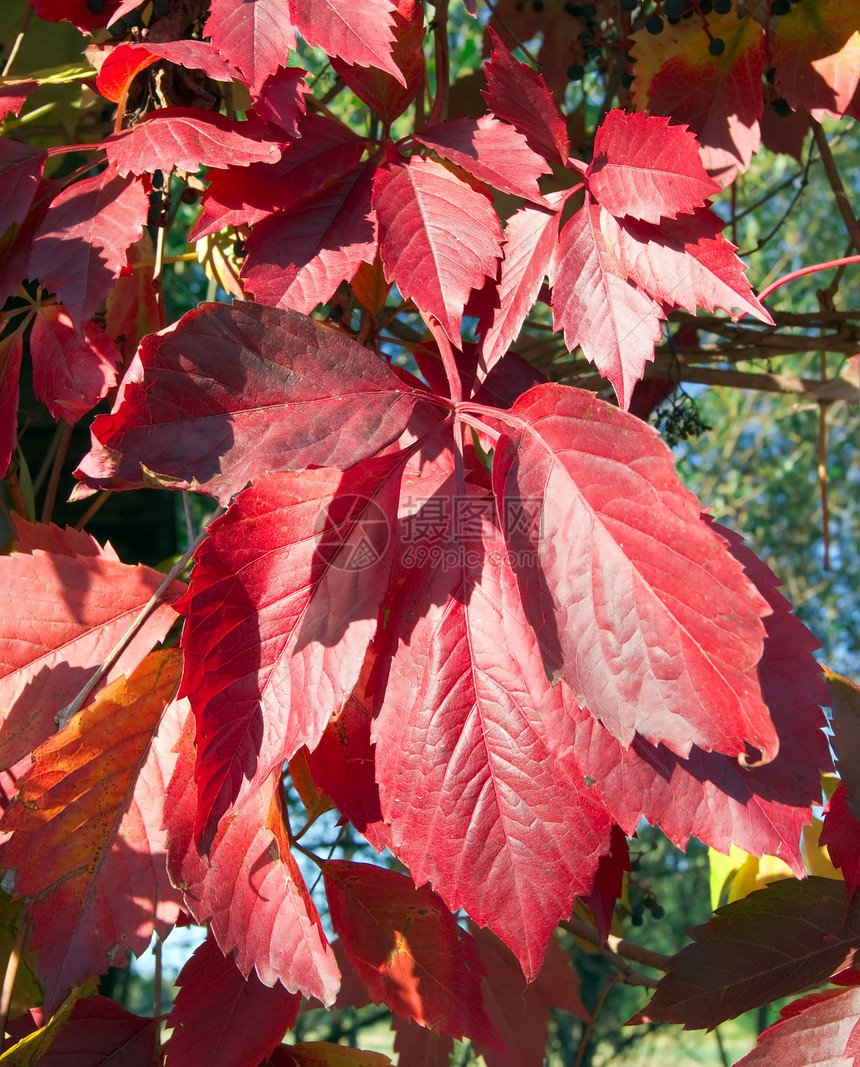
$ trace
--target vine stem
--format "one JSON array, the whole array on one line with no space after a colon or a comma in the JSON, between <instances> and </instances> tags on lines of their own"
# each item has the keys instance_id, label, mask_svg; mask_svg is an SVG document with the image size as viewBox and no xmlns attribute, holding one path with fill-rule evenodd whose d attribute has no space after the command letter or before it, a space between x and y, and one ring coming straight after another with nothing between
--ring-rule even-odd
<instances>
[{"instance_id":1,"label":"vine stem","mask_svg":"<svg viewBox=\"0 0 860 1067\"><path fill-rule=\"evenodd\" d=\"M34 7L28 6L23 22L22 26L18 34L8 57L2 71L2 77L5 78L8 74L15 59L22 43L30 22L34 13Z\"/></svg>"},{"instance_id":2,"label":"vine stem","mask_svg":"<svg viewBox=\"0 0 860 1067\"><path fill-rule=\"evenodd\" d=\"M570 920L560 923L560 926L575 936L583 939L599 948L607 948L611 954L629 959L635 962L665 972L672 957L652 950L632 942L610 935L605 945L601 940L596 928L574 916Z\"/></svg>"},{"instance_id":3,"label":"vine stem","mask_svg":"<svg viewBox=\"0 0 860 1067\"><path fill-rule=\"evenodd\" d=\"M63 465L66 457L73 430L73 426L63 420L60 425L58 436L58 444L49 479L41 517L41 522L46 523L51 521Z\"/></svg>"},{"instance_id":4,"label":"vine stem","mask_svg":"<svg viewBox=\"0 0 860 1067\"><path fill-rule=\"evenodd\" d=\"M860 255L855 254L830 261L810 265L789 273L778 279L760 293L758 299L762 301L779 287L800 277L821 271L857 263L860 263ZM746 316L749 312L744 312L738 316L738 320Z\"/></svg>"},{"instance_id":5,"label":"vine stem","mask_svg":"<svg viewBox=\"0 0 860 1067\"><path fill-rule=\"evenodd\" d=\"M22 919L19 926L14 943L7 962L4 978L2 992L0 996L0 1035L5 1033L14 985L28 930L29 924Z\"/></svg>"},{"instance_id":6,"label":"vine stem","mask_svg":"<svg viewBox=\"0 0 860 1067\"><path fill-rule=\"evenodd\" d=\"M208 523L184 554L171 568L155 592L139 612L125 633L111 651L107 658L96 671L71 703L58 714L57 719L58 726L61 730L79 710L101 680L108 674L131 641L154 610L170 586L182 572L194 553L208 534ZM211 517L210 522L222 514L225 509L220 504Z\"/></svg>"},{"instance_id":7,"label":"vine stem","mask_svg":"<svg viewBox=\"0 0 860 1067\"><path fill-rule=\"evenodd\" d=\"M435 57L436 93L428 124L431 127L445 120L447 116L447 106L448 102L450 62L447 28L448 14L448 0L434 0L435 12L433 23L435 30Z\"/></svg>"},{"instance_id":8,"label":"vine stem","mask_svg":"<svg viewBox=\"0 0 860 1067\"><path fill-rule=\"evenodd\" d=\"M860 227L852 209L843 183L828 143L827 138L820 123L814 119L810 119L813 135L820 154L824 169L853 246L860 251Z\"/></svg>"},{"instance_id":9,"label":"vine stem","mask_svg":"<svg viewBox=\"0 0 860 1067\"><path fill-rule=\"evenodd\" d=\"M597 1021L612 990L619 980L620 975L614 975L609 980L602 991L589 1020L586 1025L581 1038L575 1063L575 1067L581 1067L592 1034Z\"/></svg>"}]
</instances>

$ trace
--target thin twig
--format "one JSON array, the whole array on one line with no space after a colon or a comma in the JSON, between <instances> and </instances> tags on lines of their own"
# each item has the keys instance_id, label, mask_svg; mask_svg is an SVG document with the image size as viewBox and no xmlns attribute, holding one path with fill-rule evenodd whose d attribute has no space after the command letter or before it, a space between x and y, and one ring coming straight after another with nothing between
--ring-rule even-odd
<instances>
[{"instance_id":1,"label":"thin twig","mask_svg":"<svg viewBox=\"0 0 860 1067\"><path fill-rule=\"evenodd\" d=\"M75 524L75 530L82 530L87 524L101 508L112 494L111 490L101 490L79 520Z\"/></svg>"},{"instance_id":2,"label":"thin twig","mask_svg":"<svg viewBox=\"0 0 860 1067\"><path fill-rule=\"evenodd\" d=\"M4 78L8 75L15 58L19 50L28 27L34 12L34 8L28 5L22 26L12 47L11 51L0 76Z\"/></svg>"},{"instance_id":3,"label":"thin twig","mask_svg":"<svg viewBox=\"0 0 860 1067\"><path fill-rule=\"evenodd\" d=\"M597 1021L604 1007L609 994L619 980L619 975L614 975L606 984L584 1029L579 1045L575 1067L581 1067L592 1034Z\"/></svg>"},{"instance_id":4,"label":"thin twig","mask_svg":"<svg viewBox=\"0 0 860 1067\"><path fill-rule=\"evenodd\" d=\"M810 119L814 138L819 151L824 169L853 246L860 251L860 226L850 204L848 197L825 134L819 122L814 119Z\"/></svg>"},{"instance_id":5,"label":"thin twig","mask_svg":"<svg viewBox=\"0 0 860 1067\"><path fill-rule=\"evenodd\" d=\"M182 572L194 553L207 535L208 523L192 544L179 560L173 565L155 592L139 612L130 626L102 664L96 671L71 703L57 715L58 727L62 729L81 708L88 697L103 678L108 674L146 620L155 609L165 593ZM223 506L219 506L210 518L210 522L224 512Z\"/></svg>"},{"instance_id":6,"label":"thin twig","mask_svg":"<svg viewBox=\"0 0 860 1067\"><path fill-rule=\"evenodd\" d=\"M645 966L665 971L672 957L611 935L604 945L595 927L575 917L559 924L572 934L604 950L608 950L613 956L620 956Z\"/></svg>"},{"instance_id":7,"label":"thin twig","mask_svg":"<svg viewBox=\"0 0 860 1067\"><path fill-rule=\"evenodd\" d=\"M51 521L63 465L66 457L73 430L72 424L61 421L57 448L52 467L42 511L41 522L46 523Z\"/></svg>"},{"instance_id":8,"label":"thin twig","mask_svg":"<svg viewBox=\"0 0 860 1067\"><path fill-rule=\"evenodd\" d=\"M2 991L0 995L0 1035L5 1034L13 989L29 926L29 923L21 919L16 935L15 941L9 956L6 967Z\"/></svg>"}]
</instances>

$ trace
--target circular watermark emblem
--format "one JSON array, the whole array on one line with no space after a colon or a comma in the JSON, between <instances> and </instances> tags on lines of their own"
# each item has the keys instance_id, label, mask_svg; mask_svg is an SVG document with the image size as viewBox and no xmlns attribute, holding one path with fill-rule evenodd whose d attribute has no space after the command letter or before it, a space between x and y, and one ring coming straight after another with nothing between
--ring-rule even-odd
<instances>
[{"instance_id":1,"label":"circular watermark emblem","mask_svg":"<svg viewBox=\"0 0 860 1067\"><path fill-rule=\"evenodd\" d=\"M389 546L391 534L390 518L375 500L359 494L346 493L333 498L327 507L321 508L314 525L314 535L319 550L324 554L332 569L350 572L359 572L374 567L384 556Z\"/></svg>"}]
</instances>

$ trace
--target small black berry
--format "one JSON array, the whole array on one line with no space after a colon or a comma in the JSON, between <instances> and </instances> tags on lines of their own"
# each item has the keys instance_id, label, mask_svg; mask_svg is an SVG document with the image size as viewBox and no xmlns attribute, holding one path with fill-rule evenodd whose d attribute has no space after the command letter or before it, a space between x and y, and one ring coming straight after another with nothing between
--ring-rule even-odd
<instances>
[{"instance_id":1,"label":"small black berry","mask_svg":"<svg viewBox=\"0 0 860 1067\"><path fill-rule=\"evenodd\" d=\"M631 919L632 925L638 927L643 925L644 921L642 914L632 914Z\"/></svg>"},{"instance_id":2,"label":"small black berry","mask_svg":"<svg viewBox=\"0 0 860 1067\"><path fill-rule=\"evenodd\" d=\"M658 920L664 918L666 913L663 906L655 902L651 909L651 913L654 918Z\"/></svg>"},{"instance_id":3,"label":"small black berry","mask_svg":"<svg viewBox=\"0 0 860 1067\"><path fill-rule=\"evenodd\" d=\"M728 14L732 8L732 0L714 0L713 8L715 13L722 15Z\"/></svg>"},{"instance_id":4,"label":"small black berry","mask_svg":"<svg viewBox=\"0 0 860 1067\"><path fill-rule=\"evenodd\" d=\"M621 75L621 83L624 88L629 89L633 84L635 80L635 76L632 73L626 72Z\"/></svg>"},{"instance_id":5,"label":"small black berry","mask_svg":"<svg viewBox=\"0 0 860 1067\"><path fill-rule=\"evenodd\" d=\"M544 7L543 0L533 0L532 4L532 8L534 12L539 13L543 11Z\"/></svg>"},{"instance_id":6,"label":"small black berry","mask_svg":"<svg viewBox=\"0 0 860 1067\"><path fill-rule=\"evenodd\" d=\"M653 35L657 35L661 33L663 29L663 20L660 16L652 15L646 20L645 27L648 33Z\"/></svg>"},{"instance_id":7,"label":"small black berry","mask_svg":"<svg viewBox=\"0 0 860 1067\"><path fill-rule=\"evenodd\" d=\"M663 5L663 12L666 17L670 19L679 19L682 17L689 6L688 0L664 0Z\"/></svg>"},{"instance_id":8,"label":"small black berry","mask_svg":"<svg viewBox=\"0 0 860 1067\"><path fill-rule=\"evenodd\" d=\"M127 32L127 25L124 17L115 21L108 27L108 31L113 37L118 38L124 36Z\"/></svg>"},{"instance_id":9,"label":"small black berry","mask_svg":"<svg viewBox=\"0 0 860 1067\"><path fill-rule=\"evenodd\" d=\"M705 15L710 14L713 10L714 6L711 0L702 0L699 6L699 10L700 14Z\"/></svg>"},{"instance_id":10,"label":"small black berry","mask_svg":"<svg viewBox=\"0 0 860 1067\"><path fill-rule=\"evenodd\" d=\"M580 64L573 64L567 68L567 76L569 80L573 82L581 80L585 73L585 68Z\"/></svg>"},{"instance_id":11,"label":"small black berry","mask_svg":"<svg viewBox=\"0 0 860 1067\"><path fill-rule=\"evenodd\" d=\"M715 57L722 55L725 51L725 41L720 38L715 37L710 40L708 49L710 54Z\"/></svg>"},{"instance_id":12,"label":"small black berry","mask_svg":"<svg viewBox=\"0 0 860 1067\"><path fill-rule=\"evenodd\" d=\"M777 16L786 14L790 9L790 5L789 0L772 0L771 9L771 13Z\"/></svg>"},{"instance_id":13,"label":"small black berry","mask_svg":"<svg viewBox=\"0 0 860 1067\"><path fill-rule=\"evenodd\" d=\"M581 13L580 6L572 3L567 3L563 6L566 13L573 17L579 17Z\"/></svg>"},{"instance_id":14,"label":"small black berry","mask_svg":"<svg viewBox=\"0 0 860 1067\"><path fill-rule=\"evenodd\" d=\"M594 3L589 2L582 5L580 9L582 17L589 19L595 18L596 12L596 7Z\"/></svg>"},{"instance_id":15,"label":"small black berry","mask_svg":"<svg viewBox=\"0 0 860 1067\"><path fill-rule=\"evenodd\" d=\"M621 9L628 12L632 12L636 10L638 6L638 0L621 0Z\"/></svg>"}]
</instances>

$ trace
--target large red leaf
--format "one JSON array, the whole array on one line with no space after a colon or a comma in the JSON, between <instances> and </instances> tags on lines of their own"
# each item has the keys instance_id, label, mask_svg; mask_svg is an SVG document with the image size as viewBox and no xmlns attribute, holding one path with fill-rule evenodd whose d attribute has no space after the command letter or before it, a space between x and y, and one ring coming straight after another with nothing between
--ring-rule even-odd
<instances>
[{"instance_id":1,"label":"large red leaf","mask_svg":"<svg viewBox=\"0 0 860 1067\"><path fill-rule=\"evenodd\" d=\"M477 1044L477 1049L483 1056L488 1067L541 1067L546 1062L545 1055L551 1009L565 1010L585 1020L589 1018L577 992L578 980L570 958L554 937L550 939L544 963L534 982L526 985L516 959L497 937L487 931L471 926L484 969L481 981L483 1002L494 1031L506 1052L501 1057L496 1050Z\"/></svg>"},{"instance_id":2,"label":"large red leaf","mask_svg":"<svg viewBox=\"0 0 860 1067\"><path fill-rule=\"evenodd\" d=\"M481 91L488 107L497 117L509 121L523 134L534 151L548 160L566 165L570 148L565 121L560 114L542 76L527 65L515 60L495 31L490 27L489 33L493 46L491 60L484 66L488 89Z\"/></svg>"},{"instance_id":3,"label":"large red leaf","mask_svg":"<svg viewBox=\"0 0 860 1067\"><path fill-rule=\"evenodd\" d=\"M511 217L506 226L500 277L497 288L496 305L488 317L489 321L478 350L479 361L483 374L488 373L501 358L518 335L526 318L532 309L545 278L556 243L560 217L558 211L548 211L536 205L527 204Z\"/></svg>"},{"instance_id":4,"label":"large red leaf","mask_svg":"<svg viewBox=\"0 0 860 1067\"><path fill-rule=\"evenodd\" d=\"M848 795L845 787L841 782L827 804L823 828L819 840L820 844L827 847L833 865L841 870L851 896L855 893L860 885L860 825L848 806Z\"/></svg>"},{"instance_id":5,"label":"large red leaf","mask_svg":"<svg viewBox=\"0 0 860 1067\"><path fill-rule=\"evenodd\" d=\"M310 45L321 47L327 55L338 57L348 63L368 67L375 67L388 73L405 86L406 81L393 56L395 3L391 0L363 0L359 7L351 0L290 0L290 10L295 27Z\"/></svg>"},{"instance_id":6,"label":"large red leaf","mask_svg":"<svg viewBox=\"0 0 860 1067\"><path fill-rule=\"evenodd\" d=\"M495 277L501 231L497 215L489 199L439 163L413 155L410 159L389 162L378 171L374 186L373 205L378 214L380 229L380 251L387 279L395 282L404 297L413 299L420 310L436 317L454 343L460 346L460 329L463 313L470 291L481 286L486 276Z\"/></svg>"},{"instance_id":7,"label":"large red leaf","mask_svg":"<svg viewBox=\"0 0 860 1067\"><path fill-rule=\"evenodd\" d=\"M291 211L281 212L262 221L254 229L246 244L247 257L241 271L246 290L265 303L309 313L318 305L328 301L342 281L351 279L362 263L373 263L377 249L377 230L375 216L371 208L373 164L364 164L342 179L337 185Z\"/></svg>"},{"instance_id":8,"label":"large red leaf","mask_svg":"<svg viewBox=\"0 0 860 1067\"><path fill-rule=\"evenodd\" d=\"M402 79L397 79L390 74L375 67L357 66L331 56L332 67L356 95L366 103L385 123L390 124L406 109L424 85L425 70L424 45L425 30L423 5L415 0L395 0L394 21L394 41L392 49L392 59L402 73Z\"/></svg>"},{"instance_id":9,"label":"large red leaf","mask_svg":"<svg viewBox=\"0 0 860 1067\"><path fill-rule=\"evenodd\" d=\"M845 884L830 879L810 877L802 881L790 879L780 881L718 910L709 922L690 931L695 941L673 957L649 1004L631 1022L666 1021L683 1023L685 1029L710 1029L749 1010L822 983L851 962L860 936L860 908L857 901L846 910Z\"/></svg>"},{"instance_id":10,"label":"large red leaf","mask_svg":"<svg viewBox=\"0 0 860 1067\"><path fill-rule=\"evenodd\" d=\"M357 167L366 143L341 123L312 113L304 116L298 124L300 139L287 147L279 161L265 164L252 164L247 168L230 169L214 174L202 202L203 212L189 238L195 240L229 226L252 225L276 211L286 210L334 185Z\"/></svg>"},{"instance_id":11,"label":"large red leaf","mask_svg":"<svg viewBox=\"0 0 860 1067\"><path fill-rule=\"evenodd\" d=\"M781 1019L760 1035L755 1049L736 1063L735 1067L809 1067L814 1064L831 1067L854 1067L859 1049L856 1043L852 1049L852 1036L856 1035L860 1013L860 988L832 989L805 997L784 1007L781 1012Z\"/></svg>"},{"instance_id":12,"label":"large red leaf","mask_svg":"<svg viewBox=\"0 0 860 1067\"><path fill-rule=\"evenodd\" d=\"M824 676L832 710L832 728L835 735L832 744L838 763L839 775L846 789L848 806L860 822L860 686L824 667Z\"/></svg>"},{"instance_id":13,"label":"large red leaf","mask_svg":"<svg viewBox=\"0 0 860 1067\"><path fill-rule=\"evenodd\" d=\"M111 135L104 143L108 158L120 175L150 173L160 169L167 173L176 168L194 173L202 166L217 168L245 167L253 163L274 163L280 158L284 144L271 140L271 131L257 124L241 123L217 114L191 108L169 107L150 113L130 128Z\"/></svg>"},{"instance_id":14,"label":"large red leaf","mask_svg":"<svg viewBox=\"0 0 860 1067\"><path fill-rule=\"evenodd\" d=\"M820 798L820 775L831 763L823 728L824 720L818 705L827 702L814 652L819 643L791 613L791 607L778 591L776 579L735 534L715 524L711 527L729 540L730 549L773 610L764 620L766 638L757 676L780 739L780 754L766 767L744 768L727 756L694 747L684 761L662 746L651 746L638 737L626 750L585 712L572 711L580 719L575 732L576 759L584 772L599 782L600 793L615 820L632 835L643 818L659 826L674 843L683 849L692 835L726 853L733 844L751 853L781 856L801 876L804 870L800 850L801 827L809 822L811 805Z\"/></svg>"},{"instance_id":15,"label":"large red leaf","mask_svg":"<svg viewBox=\"0 0 860 1067\"><path fill-rule=\"evenodd\" d=\"M737 309L772 324L772 318L755 297L744 273L744 266L735 254L736 248L720 234L724 224L710 209L701 208L691 214L655 225L630 219L617 220L604 211L600 216L600 226L606 242L615 255L622 270L642 289L655 299L669 306L681 307L695 314L697 306L711 311L718 307L731 312Z\"/></svg>"},{"instance_id":16,"label":"large red leaf","mask_svg":"<svg viewBox=\"0 0 860 1067\"><path fill-rule=\"evenodd\" d=\"M93 408L116 383L117 370L121 362L121 354L108 336L92 321L77 330L62 306L41 304L37 307L30 334L29 345L33 368L34 392L44 403L54 418L73 423Z\"/></svg>"},{"instance_id":17,"label":"large red leaf","mask_svg":"<svg viewBox=\"0 0 860 1067\"><path fill-rule=\"evenodd\" d=\"M3 202L0 206L0 236L13 224L21 224L26 216L39 184L46 155L46 151L5 138L0 138L0 180L3 184L4 192Z\"/></svg>"},{"instance_id":18,"label":"large red leaf","mask_svg":"<svg viewBox=\"0 0 860 1067\"><path fill-rule=\"evenodd\" d=\"M557 385L544 385L527 392L511 409L521 425L498 444L493 467L495 489L506 520L506 536L518 573L523 600L550 677L567 679L577 700L627 746L636 733L685 757L693 744L742 757L750 744L768 761L776 755L779 743L755 675L765 632L759 617L771 612L724 543L700 517L698 503L674 476L671 454L650 427L588 393ZM516 561L535 559L530 568Z\"/></svg>"},{"instance_id":19,"label":"large red leaf","mask_svg":"<svg viewBox=\"0 0 860 1067\"><path fill-rule=\"evenodd\" d=\"M409 567L389 625L393 640L400 636L373 731L383 816L391 825L394 851L406 862L416 882L430 881L452 910L462 906L479 925L488 925L513 949L530 979L539 971L549 937L560 918L569 916L575 894L589 894L600 855L609 846L609 821L598 800L588 793L581 775L552 759L544 735L544 719L560 695L548 685L501 535L492 522L492 498L456 496L449 481L401 526L403 558ZM555 728L562 732L566 725L560 716ZM430 526L431 536L417 536Z\"/></svg>"},{"instance_id":20,"label":"large red leaf","mask_svg":"<svg viewBox=\"0 0 860 1067\"><path fill-rule=\"evenodd\" d=\"M255 111L264 121L281 129L292 139L300 139L302 134L299 122L305 121L307 113L306 95L310 90L305 78L307 72L297 67L280 68L264 82L261 90L254 103Z\"/></svg>"},{"instance_id":21,"label":"large red leaf","mask_svg":"<svg viewBox=\"0 0 860 1067\"><path fill-rule=\"evenodd\" d=\"M691 211L703 204L706 199L719 191L720 187L704 170L695 138L682 126L670 126L668 120L658 115L628 114L619 109L611 109L596 132L593 157L586 173L589 190L602 207L615 216L627 216L653 223Z\"/></svg>"},{"instance_id":22,"label":"large red leaf","mask_svg":"<svg viewBox=\"0 0 860 1067\"><path fill-rule=\"evenodd\" d=\"M218 820L236 799L246 795L304 744L314 749L327 723L356 684L368 644L376 628L379 605L386 589L391 557L390 515L394 515L403 459L398 454L362 464L343 474L333 469L263 476L237 498L227 514L212 524L210 535L198 552L189 593L178 607L189 616L182 639L187 658L182 690L190 696L197 721L198 832L210 841Z\"/></svg>"},{"instance_id":23,"label":"large red leaf","mask_svg":"<svg viewBox=\"0 0 860 1067\"><path fill-rule=\"evenodd\" d=\"M807 0L802 4L796 5L778 20L772 36L772 61L775 67L776 85L794 110L808 110L819 120L825 115L841 116L845 114L860 119L860 30L855 9L836 0Z\"/></svg>"},{"instance_id":24,"label":"large red leaf","mask_svg":"<svg viewBox=\"0 0 860 1067\"><path fill-rule=\"evenodd\" d=\"M495 1044L492 1030L481 1005L480 985L482 968L471 936L461 929L447 907L429 887L416 888L408 876L392 870L348 861L328 861L323 871L332 924L348 957L375 1004L383 1003L403 1017L461 1039L465 1035Z\"/></svg>"},{"instance_id":25,"label":"large red leaf","mask_svg":"<svg viewBox=\"0 0 860 1067\"><path fill-rule=\"evenodd\" d=\"M108 997L97 996L77 1000L67 1021L57 1031L47 1050L38 1057L40 1067L121 1067L151 1067L158 1062L160 1020L136 1015ZM20 1040L47 1023L42 1009L31 1009L29 1015L12 1021L7 1028L12 1035Z\"/></svg>"},{"instance_id":26,"label":"large red leaf","mask_svg":"<svg viewBox=\"0 0 860 1067\"><path fill-rule=\"evenodd\" d=\"M162 59L189 68L202 70L211 79L229 82L235 77L235 72L206 42L194 40L156 42L147 41L131 44L121 44L108 54L100 68L96 82L99 92L109 100L118 103L125 97L132 82L139 72Z\"/></svg>"},{"instance_id":27,"label":"large red leaf","mask_svg":"<svg viewBox=\"0 0 860 1067\"><path fill-rule=\"evenodd\" d=\"M147 217L150 199L138 178L118 176L115 170L109 168L101 173L82 180L63 190L53 201L37 232L30 251L28 274L57 295L76 327L91 319L98 303L106 294L125 266L127 250L140 236Z\"/></svg>"},{"instance_id":28,"label":"large red leaf","mask_svg":"<svg viewBox=\"0 0 860 1067\"><path fill-rule=\"evenodd\" d=\"M398 439L422 394L408 387L374 354L337 331L297 313L238 301L232 306L202 304L165 332L146 337L124 378L112 413L94 419L92 447L75 474L90 488L128 488L158 484L210 493L226 504L230 497L263 471L293 469L322 465L347 468Z\"/></svg>"},{"instance_id":29,"label":"large red leaf","mask_svg":"<svg viewBox=\"0 0 860 1067\"><path fill-rule=\"evenodd\" d=\"M32 947L39 952L41 973L45 981L47 1011L54 1011L73 985L126 959L129 949L139 955L147 946L154 930L163 937L178 916L179 898L168 882L162 825L164 792L177 758L173 748L178 735L178 716L162 715L178 684L182 661L178 651L152 652L127 681L122 678L101 692L93 702L33 753L33 765L18 782L19 793L0 821L0 829L13 832L4 857L7 867L16 871L14 896L26 898L33 923Z\"/></svg>"},{"instance_id":30,"label":"large red leaf","mask_svg":"<svg viewBox=\"0 0 860 1067\"><path fill-rule=\"evenodd\" d=\"M203 30L211 39L215 49L240 71L253 97L259 95L267 78L275 74L280 66L286 66L288 54L295 48L296 43L287 0L253 0L237 4L234 0L213 0L210 13Z\"/></svg>"},{"instance_id":31,"label":"large red leaf","mask_svg":"<svg viewBox=\"0 0 860 1067\"><path fill-rule=\"evenodd\" d=\"M193 832L197 801L197 788L194 779L194 720L189 716L181 739L175 772L167 791L165 821L168 839L168 866L172 882L182 890L186 905L198 923L208 923L223 954L234 952L239 971L247 978L254 969L263 985L272 986L279 981L291 993L300 992L331 1006L338 992L339 974L333 953L324 936L316 910L290 849L283 807L281 777L278 770L228 818L223 820L207 857L199 855Z\"/></svg>"},{"instance_id":32,"label":"large red leaf","mask_svg":"<svg viewBox=\"0 0 860 1067\"><path fill-rule=\"evenodd\" d=\"M183 967L176 981L179 990L167 1023L173 1031L164 1050L171 1067L197 1067L204 1063L209 1067L256 1067L272 1053L296 1020L301 999L300 995L288 992L279 982L271 987L264 985L254 973L243 977L232 955L224 956L211 932Z\"/></svg>"},{"instance_id":33,"label":"large red leaf","mask_svg":"<svg viewBox=\"0 0 860 1067\"><path fill-rule=\"evenodd\" d=\"M112 549L103 550L89 535L72 530L59 531L56 527L33 525L16 518L20 551L0 558L0 706L3 710L0 728L0 766L9 769L56 731L55 716L76 697L96 668L100 666L163 580L163 575L146 567L133 567L120 563ZM113 669L108 680L129 674L155 642L162 640L177 616L169 604L185 588L177 581L165 595L163 604L147 619ZM26 605L26 624L22 620L22 605Z\"/></svg>"},{"instance_id":34,"label":"large red leaf","mask_svg":"<svg viewBox=\"0 0 860 1067\"><path fill-rule=\"evenodd\" d=\"M515 128L488 114L477 119L461 118L421 130L415 137L418 141L459 166L478 179L504 192L546 205L537 184L537 178L551 171L544 158L529 148L526 137Z\"/></svg>"},{"instance_id":35,"label":"large red leaf","mask_svg":"<svg viewBox=\"0 0 860 1067\"><path fill-rule=\"evenodd\" d=\"M19 401L19 388L20 372L23 355L23 338L20 328L0 340L0 468L5 474L18 443L17 417Z\"/></svg>"},{"instance_id":36,"label":"large red leaf","mask_svg":"<svg viewBox=\"0 0 860 1067\"><path fill-rule=\"evenodd\" d=\"M708 172L723 185L731 183L739 171L745 172L760 143L759 119L763 108L761 81L765 62L765 39L762 26L753 15L739 19L735 10L723 15L710 14L708 18L709 34L703 33L700 21L689 19L668 27L657 37L642 29L631 35L636 77L633 87L635 105L654 114L669 116L674 122L687 124L701 142L703 162ZM718 57L711 54L709 36L722 39L727 46Z\"/></svg>"},{"instance_id":37,"label":"large red leaf","mask_svg":"<svg viewBox=\"0 0 860 1067\"><path fill-rule=\"evenodd\" d=\"M410 1067L450 1067L451 1056L454 1049L454 1043L450 1035L429 1030L395 1014L392 1018L392 1029L395 1035L393 1049L398 1055L398 1064Z\"/></svg>"},{"instance_id":38,"label":"large red leaf","mask_svg":"<svg viewBox=\"0 0 860 1067\"><path fill-rule=\"evenodd\" d=\"M653 359L654 345L662 336L660 307L650 296L630 285L620 272L617 261L600 230L601 209L598 205L586 203L563 228L549 267L550 281L553 287L552 303L554 328L563 330L566 344L572 352L579 345L584 354L612 384L621 406L628 408L634 384L643 377L645 363Z\"/></svg>"}]
</instances>

